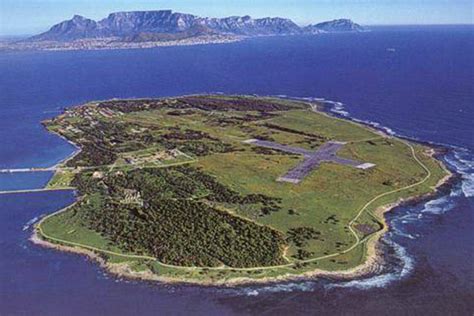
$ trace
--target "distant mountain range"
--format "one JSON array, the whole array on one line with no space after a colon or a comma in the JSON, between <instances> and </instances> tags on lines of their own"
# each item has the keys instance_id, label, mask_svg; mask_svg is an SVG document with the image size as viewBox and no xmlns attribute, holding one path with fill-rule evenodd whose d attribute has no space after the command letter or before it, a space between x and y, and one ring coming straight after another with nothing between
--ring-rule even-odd
<instances>
[{"instance_id":1,"label":"distant mountain range","mask_svg":"<svg viewBox=\"0 0 474 316\"><path fill-rule=\"evenodd\" d=\"M109 38L116 38L120 41L127 42L171 41L206 36L255 36L278 35L316 34L328 32L362 32L364 28L348 19L341 19L300 27L290 19L275 17L253 19L249 16L235 16L223 18L204 18L189 14L180 13L169 10L160 10L158 11L140 11L111 13L107 18L97 21L76 15L71 19L55 25L43 33L32 37L27 40L31 42L46 41L69 42L77 40Z\"/></svg>"}]
</instances>

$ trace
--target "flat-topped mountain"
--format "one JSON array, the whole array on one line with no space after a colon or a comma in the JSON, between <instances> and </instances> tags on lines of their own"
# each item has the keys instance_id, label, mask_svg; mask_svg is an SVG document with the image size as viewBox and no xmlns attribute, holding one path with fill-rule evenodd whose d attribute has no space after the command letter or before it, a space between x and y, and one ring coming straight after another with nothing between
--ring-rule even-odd
<instances>
[{"instance_id":1,"label":"flat-topped mountain","mask_svg":"<svg viewBox=\"0 0 474 316\"><path fill-rule=\"evenodd\" d=\"M175 12L168 10L160 10L156 11L140 11L112 13L107 17L99 21L96 21L77 15L70 19L55 25L45 32L28 39L34 41L72 41L80 39L94 39L114 37L126 41L139 41L172 40L207 35L251 36L276 35L313 34L323 32L337 32L358 31L363 30L361 26L347 19L337 20L301 27L289 19L277 17L268 17L255 19L249 16L234 16L222 18L205 18L194 15Z\"/></svg>"}]
</instances>

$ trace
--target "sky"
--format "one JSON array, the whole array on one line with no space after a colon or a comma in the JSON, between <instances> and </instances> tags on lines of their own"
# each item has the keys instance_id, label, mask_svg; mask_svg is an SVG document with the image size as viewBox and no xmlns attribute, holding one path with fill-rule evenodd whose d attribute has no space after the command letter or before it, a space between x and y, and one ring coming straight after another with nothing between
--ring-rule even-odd
<instances>
[{"instance_id":1,"label":"sky","mask_svg":"<svg viewBox=\"0 0 474 316\"><path fill-rule=\"evenodd\" d=\"M201 16L220 17L235 15L249 15L256 17L277 16L290 18L298 24L304 25L342 17L351 19L360 24L367 25L433 24L474 24L474 0L295 0L291 1L273 0L191 0L185 1L135 0L0 0L0 35L27 35L45 31L54 24L71 18L75 13L98 21L112 12L125 11L171 9L178 12L189 13Z\"/></svg>"}]
</instances>

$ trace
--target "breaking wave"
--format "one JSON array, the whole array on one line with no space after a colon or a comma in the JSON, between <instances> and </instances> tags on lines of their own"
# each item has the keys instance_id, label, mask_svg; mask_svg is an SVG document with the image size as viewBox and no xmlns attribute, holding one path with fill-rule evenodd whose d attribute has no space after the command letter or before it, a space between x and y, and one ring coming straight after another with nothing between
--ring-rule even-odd
<instances>
[{"instance_id":1,"label":"breaking wave","mask_svg":"<svg viewBox=\"0 0 474 316\"><path fill-rule=\"evenodd\" d=\"M422 213L441 214L445 213L450 210L454 208L455 204L454 205L454 201L450 200L450 194L449 196L445 196L434 200L431 200L425 203L424 207L421 211Z\"/></svg>"},{"instance_id":2,"label":"breaking wave","mask_svg":"<svg viewBox=\"0 0 474 316\"><path fill-rule=\"evenodd\" d=\"M331 112L335 113L344 117L349 117L349 112L345 110L343 103L326 100L320 100L320 102L331 105L332 106L330 110Z\"/></svg>"},{"instance_id":3,"label":"breaking wave","mask_svg":"<svg viewBox=\"0 0 474 316\"><path fill-rule=\"evenodd\" d=\"M312 291L314 288L315 282L309 281L305 281L303 282L297 282L277 284L258 288L253 288L243 289L244 295L249 296L255 296L266 293L294 292L294 291L305 292Z\"/></svg>"},{"instance_id":4,"label":"breaking wave","mask_svg":"<svg viewBox=\"0 0 474 316\"><path fill-rule=\"evenodd\" d=\"M472 154L466 149L462 148L458 148L453 151L453 154L445 156L445 160L449 166L456 170L462 177L462 181L461 188L464 195L469 198L474 196L474 158Z\"/></svg>"},{"instance_id":5,"label":"breaking wave","mask_svg":"<svg viewBox=\"0 0 474 316\"><path fill-rule=\"evenodd\" d=\"M37 216L30 220L23 226L22 230L24 231L28 230L31 226L32 225L37 222L40 218L40 216Z\"/></svg>"},{"instance_id":6,"label":"breaking wave","mask_svg":"<svg viewBox=\"0 0 474 316\"><path fill-rule=\"evenodd\" d=\"M392 270L378 275L370 276L366 278L358 279L345 282L335 283L327 285L327 288L354 288L367 290L373 288L382 288L387 286L391 283L407 277L414 269L415 260L407 253L406 249L399 244L387 238L384 241L388 246L394 250L393 261L389 270Z\"/></svg>"}]
</instances>

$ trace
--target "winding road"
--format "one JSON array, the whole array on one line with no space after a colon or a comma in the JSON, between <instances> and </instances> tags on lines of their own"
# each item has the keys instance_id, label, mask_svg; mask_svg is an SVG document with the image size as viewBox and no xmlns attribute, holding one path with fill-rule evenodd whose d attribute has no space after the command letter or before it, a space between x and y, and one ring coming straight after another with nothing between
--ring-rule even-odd
<instances>
[{"instance_id":1,"label":"winding road","mask_svg":"<svg viewBox=\"0 0 474 316\"><path fill-rule=\"evenodd\" d=\"M73 206L74 204L49 215L43 218L36 226L37 232L42 236L47 239L66 245L83 248L89 250L116 256L134 259L152 260L157 262L161 266L170 268L186 270L224 270L247 271L267 270L292 267L297 264L313 262L338 256L347 253L351 251L374 235L374 233L361 239L353 228L353 225L362 214L375 202L381 198L391 194L400 192L424 184L431 176L431 172L419 159L416 155L415 150L411 144L403 140L399 140L403 143L410 149L413 158L423 169L426 173L425 177L421 180L413 184L379 194L366 203L357 213L355 217L350 221L348 226L355 239L354 243L349 247L344 250L336 252L331 254L280 265L244 268L232 267L227 266L211 267L181 266L173 265L160 262L157 258L144 255L133 255L123 254L78 243L60 239L45 234L41 226L42 223L48 218L63 212Z\"/></svg>"}]
</instances>

